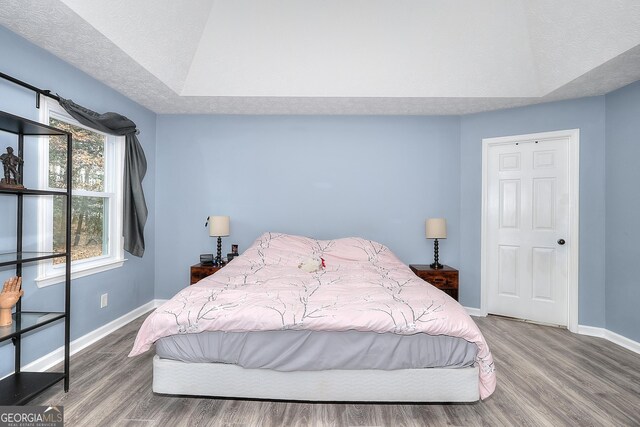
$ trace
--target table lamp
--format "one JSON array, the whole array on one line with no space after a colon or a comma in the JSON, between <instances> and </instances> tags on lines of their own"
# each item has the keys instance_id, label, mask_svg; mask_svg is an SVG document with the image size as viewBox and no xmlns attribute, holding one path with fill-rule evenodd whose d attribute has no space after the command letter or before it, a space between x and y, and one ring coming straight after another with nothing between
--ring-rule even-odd
<instances>
[{"instance_id":1,"label":"table lamp","mask_svg":"<svg viewBox=\"0 0 640 427\"><path fill-rule=\"evenodd\" d=\"M219 266L223 264L222 261L221 252L222 246L221 241L222 243L221 237L225 236L229 236L230 232L230 220L229 216L209 216L209 232L211 237L217 237L217 255L215 261L215 265Z\"/></svg>"},{"instance_id":2,"label":"table lamp","mask_svg":"<svg viewBox=\"0 0 640 427\"><path fill-rule=\"evenodd\" d=\"M438 239L447 239L446 220L443 218L430 218L426 220L426 239L434 239L434 263L430 264L430 267L434 269L442 269L443 265L439 263L438 244Z\"/></svg>"}]
</instances>

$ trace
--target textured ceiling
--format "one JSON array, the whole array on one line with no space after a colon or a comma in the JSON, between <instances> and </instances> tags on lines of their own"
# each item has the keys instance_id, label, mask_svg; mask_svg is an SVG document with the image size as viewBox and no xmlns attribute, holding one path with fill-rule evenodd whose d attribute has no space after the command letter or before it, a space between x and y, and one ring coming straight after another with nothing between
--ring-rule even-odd
<instances>
[{"instance_id":1,"label":"textured ceiling","mask_svg":"<svg viewBox=\"0 0 640 427\"><path fill-rule=\"evenodd\" d=\"M633 0L454 0L135 0L2 0L0 24L42 47L157 113L284 114L462 114L577 97L603 94L640 79L640 2Z\"/></svg>"}]
</instances>

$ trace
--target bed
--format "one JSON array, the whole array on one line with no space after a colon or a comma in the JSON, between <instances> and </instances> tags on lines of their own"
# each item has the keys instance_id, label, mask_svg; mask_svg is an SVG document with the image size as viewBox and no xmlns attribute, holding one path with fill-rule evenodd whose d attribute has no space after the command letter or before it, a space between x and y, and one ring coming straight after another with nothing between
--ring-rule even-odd
<instances>
[{"instance_id":1,"label":"bed","mask_svg":"<svg viewBox=\"0 0 640 427\"><path fill-rule=\"evenodd\" d=\"M264 233L242 254L216 273L183 290L156 310L146 319L138 333L130 356L141 354L155 346L156 354L153 360L153 392L166 394L311 401L470 402L486 398L494 391L496 382L492 356L482 334L462 306L443 292L420 279L383 244L359 238L348 238L324 241L278 233Z\"/></svg>"}]
</instances>

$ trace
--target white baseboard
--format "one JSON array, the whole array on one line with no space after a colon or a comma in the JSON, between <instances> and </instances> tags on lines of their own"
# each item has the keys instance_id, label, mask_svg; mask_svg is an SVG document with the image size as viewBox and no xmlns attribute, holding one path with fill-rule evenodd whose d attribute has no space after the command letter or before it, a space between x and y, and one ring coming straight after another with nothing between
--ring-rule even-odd
<instances>
[{"instance_id":1,"label":"white baseboard","mask_svg":"<svg viewBox=\"0 0 640 427\"><path fill-rule=\"evenodd\" d=\"M640 354L640 343L604 328L594 327L582 325L578 325L578 333L585 335L603 338L611 342L627 349L636 353Z\"/></svg>"},{"instance_id":2,"label":"white baseboard","mask_svg":"<svg viewBox=\"0 0 640 427\"><path fill-rule=\"evenodd\" d=\"M483 314L480 308L464 307L467 312L470 316L481 317L486 317L486 314Z\"/></svg>"},{"instance_id":3,"label":"white baseboard","mask_svg":"<svg viewBox=\"0 0 640 427\"><path fill-rule=\"evenodd\" d=\"M634 352L640 354L640 342L635 341L616 333L606 329L605 338L614 343Z\"/></svg>"},{"instance_id":4,"label":"white baseboard","mask_svg":"<svg viewBox=\"0 0 640 427\"><path fill-rule=\"evenodd\" d=\"M118 318L74 340L70 344L70 356L80 351L99 340L134 320L145 313L161 305L165 300L153 300L145 304ZM60 363L64 360L64 345L48 354L34 361L22 366L21 370L31 372L43 372Z\"/></svg>"},{"instance_id":5,"label":"white baseboard","mask_svg":"<svg viewBox=\"0 0 640 427\"><path fill-rule=\"evenodd\" d=\"M595 327L583 325L578 325L578 328L577 333L583 335L592 336L597 337L604 338L605 336L606 329L598 327Z\"/></svg>"}]
</instances>

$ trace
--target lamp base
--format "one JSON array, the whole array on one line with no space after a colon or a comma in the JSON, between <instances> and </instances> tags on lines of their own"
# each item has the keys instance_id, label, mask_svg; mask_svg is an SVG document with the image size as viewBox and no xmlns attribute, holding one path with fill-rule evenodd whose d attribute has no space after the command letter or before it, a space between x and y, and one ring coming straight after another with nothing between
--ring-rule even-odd
<instances>
[{"instance_id":1,"label":"lamp base","mask_svg":"<svg viewBox=\"0 0 640 427\"><path fill-rule=\"evenodd\" d=\"M433 269L442 269L443 265L439 263L439 249L438 240L439 239L435 238L434 243L434 262L429 266Z\"/></svg>"},{"instance_id":2,"label":"lamp base","mask_svg":"<svg viewBox=\"0 0 640 427\"><path fill-rule=\"evenodd\" d=\"M217 266L223 266L224 264L222 260L221 254L222 244L222 240L220 236L218 236L217 241L217 252L216 257L214 261L214 265Z\"/></svg>"}]
</instances>

